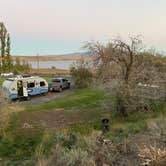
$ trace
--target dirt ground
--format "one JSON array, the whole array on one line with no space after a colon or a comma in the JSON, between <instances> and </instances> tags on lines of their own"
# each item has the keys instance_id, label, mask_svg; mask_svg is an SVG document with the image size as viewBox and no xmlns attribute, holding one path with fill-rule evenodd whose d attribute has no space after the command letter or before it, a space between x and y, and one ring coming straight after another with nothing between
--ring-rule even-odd
<instances>
[{"instance_id":1,"label":"dirt ground","mask_svg":"<svg viewBox=\"0 0 166 166\"><path fill-rule=\"evenodd\" d=\"M45 111L27 112L20 112L19 115L19 120L18 125L16 131L25 133L31 133L31 134L46 130L46 129L55 131L63 128L67 126L72 124L81 122L83 119L81 115L80 111L68 110L58 109L54 109L56 110L49 111Z\"/></svg>"},{"instance_id":2,"label":"dirt ground","mask_svg":"<svg viewBox=\"0 0 166 166\"><path fill-rule=\"evenodd\" d=\"M0 89L0 106L5 103L6 103L2 95L2 91Z\"/></svg>"},{"instance_id":3,"label":"dirt ground","mask_svg":"<svg viewBox=\"0 0 166 166\"><path fill-rule=\"evenodd\" d=\"M49 111L34 111L26 112L28 111L19 112L18 121L17 126L15 132L27 134L32 133L30 134L34 134L37 133L46 129L53 130L55 130L63 128L66 126L79 122L83 119L80 111L68 110L64 110L60 108L61 109L56 109ZM71 88L63 91L59 93L60 92L53 92L50 94L46 94L45 96L41 95L32 97L30 100L26 101L14 101L10 103L6 101L5 102L2 96L1 97L0 104L0 108L3 108L4 105L11 106L18 105L16 106L23 105L37 105L39 104L48 102L57 98L61 98L71 94L71 92L72 94L74 89L72 86Z\"/></svg>"}]
</instances>

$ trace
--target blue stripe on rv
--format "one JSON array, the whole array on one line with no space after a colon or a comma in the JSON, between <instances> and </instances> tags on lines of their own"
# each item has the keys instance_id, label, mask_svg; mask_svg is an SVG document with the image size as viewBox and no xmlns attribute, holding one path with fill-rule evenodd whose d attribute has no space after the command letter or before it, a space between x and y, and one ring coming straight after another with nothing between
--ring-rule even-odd
<instances>
[{"instance_id":1,"label":"blue stripe on rv","mask_svg":"<svg viewBox=\"0 0 166 166\"><path fill-rule=\"evenodd\" d=\"M40 88L29 88L28 90L28 94L32 96L35 95L46 93L48 92L48 88L44 88L38 87Z\"/></svg>"},{"instance_id":2,"label":"blue stripe on rv","mask_svg":"<svg viewBox=\"0 0 166 166\"><path fill-rule=\"evenodd\" d=\"M14 99L18 98L17 94L10 94L9 97L10 99Z\"/></svg>"},{"instance_id":3,"label":"blue stripe on rv","mask_svg":"<svg viewBox=\"0 0 166 166\"><path fill-rule=\"evenodd\" d=\"M33 96L36 95L46 93L48 92L48 88L33 88L28 90L32 90L29 92L29 95ZM17 94L11 94L7 97L6 95L7 98L14 100L12 99L17 99L18 98Z\"/></svg>"}]
</instances>

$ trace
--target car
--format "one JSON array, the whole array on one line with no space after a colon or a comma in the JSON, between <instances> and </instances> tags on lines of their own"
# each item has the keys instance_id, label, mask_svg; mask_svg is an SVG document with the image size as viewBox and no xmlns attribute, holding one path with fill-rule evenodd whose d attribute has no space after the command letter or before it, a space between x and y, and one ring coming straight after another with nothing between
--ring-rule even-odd
<instances>
[{"instance_id":1,"label":"car","mask_svg":"<svg viewBox=\"0 0 166 166\"><path fill-rule=\"evenodd\" d=\"M48 87L49 91L56 91L60 92L65 89L69 89L70 87L70 81L68 79L64 78L53 78L51 82L50 81Z\"/></svg>"}]
</instances>

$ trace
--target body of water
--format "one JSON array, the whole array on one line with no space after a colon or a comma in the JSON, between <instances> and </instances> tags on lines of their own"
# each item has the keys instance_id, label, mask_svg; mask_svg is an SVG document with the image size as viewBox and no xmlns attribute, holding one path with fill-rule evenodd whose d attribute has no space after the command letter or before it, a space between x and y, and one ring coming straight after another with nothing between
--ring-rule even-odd
<instances>
[{"instance_id":1,"label":"body of water","mask_svg":"<svg viewBox=\"0 0 166 166\"><path fill-rule=\"evenodd\" d=\"M75 61L42 61L38 63L37 61L29 61L29 65L30 64L32 68L37 69L39 65L39 68L49 68L56 67L54 68L69 70L71 66L72 66Z\"/></svg>"}]
</instances>

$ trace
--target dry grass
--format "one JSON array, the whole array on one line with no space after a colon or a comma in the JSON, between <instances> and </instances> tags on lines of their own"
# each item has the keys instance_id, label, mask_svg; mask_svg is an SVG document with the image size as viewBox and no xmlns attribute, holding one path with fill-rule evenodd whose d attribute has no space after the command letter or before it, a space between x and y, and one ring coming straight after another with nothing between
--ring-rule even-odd
<instances>
[{"instance_id":1,"label":"dry grass","mask_svg":"<svg viewBox=\"0 0 166 166\"><path fill-rule=\"evenodd\" d=\"M0 131L1 135L5 137L7 135L6 133L6 129L8 126L10 121L10 117L12 113L16 113L24 110L22 109L24 108L17 106L4 106L0 108Z\"/></svg>"},{"instance_id":2,"label":"dry grass","mask_svg":"<svg viewBox=\"0 0 166 166\"><path fill-rule=\"evenodd\" d=\"M142 161L142 165L156 165L156 166L161 164L162 161L166 159L166 148L162 147L164 148L160 148L155 145L151 146L153 145L144 145L140 146L140 144L138 147L139 153L138 155Z\"/></svg>"},{"instance_id":3,"label":"dry grass","mask_svg":"<svg viewBox=\"0 0 166 166\"><path fill-rule=\"evenodd\" d=\"M2 94L1 86L2 84L0 86L0 111L2 109L4 104L6 104L6 102Z\"/></svg>"},{"instance_id":4,"label":"dry grass","mask_svg":"<svg viewBox=\"0 0 166 166\"><path fill-rule=\"evenodd\" d=\"M49 132L47 131L45 131L42 138L41 142L37 147L35 152L35 156L37 160L37 164L35 165L40 166L45 166L47 162L46 161L44 154L45 152L44 153L45 149L45 144L50 141L53 135Z\"/></svg>"},{"instance_id":5,"label":"dry grass","mask_svg":"<svg viewBox=\"0 0 166 166\"><path fill-rule=\"evenodd\" d=\"M137 145L138 149L138 155L142 161L142 165L152 165L156 166L163 165L163 163L166 163L166 149L165 145L166 141L166 118L162 117L159 118L155 120L150 122L148 125L149 136L147 136L147 138L149 137L149 141L146 142L146 145L145 143Z\"/></svg>"},{"instance_id":6,"label":"dry grass","mask_svg":"<svg viewBox=\"0 0 166 166\"><path fill-rule=\"evenodd\" d=\"M101 132L95 131L90 135L88 136L75 135L73 141L73 136L67 135L67 133L63 133L59 134L54 138L57 140L56 144L52 149L52 156L47 159L43 157L45 156L40 155L41 157L39 166L55 166L53 165L60 166L109 166L107 165L122 166L120 165L128 166L132 165L129 159L121 157L118 147L119 146L121 145L116 145L112 143L113 142L108 139L104 139L104 138ZM68 147L69 144L72 145ZM125 147L121 147L122 149ZM42 151L41 149L40 152Z\"/></svg>"},{"instance_id":7,"label":"dry grass","mask_svg":"<svg viewBox=\"0 0 166 166\"><path fill-rule=\"evenodd\" d=\"M148 127L149 129L151 134L155 137L161 139L161 140L166 142L166 117L164 117L164 114L163 116L155 120L155 121L153 120L148 123Z\"/></svg>"}]
</instances>

